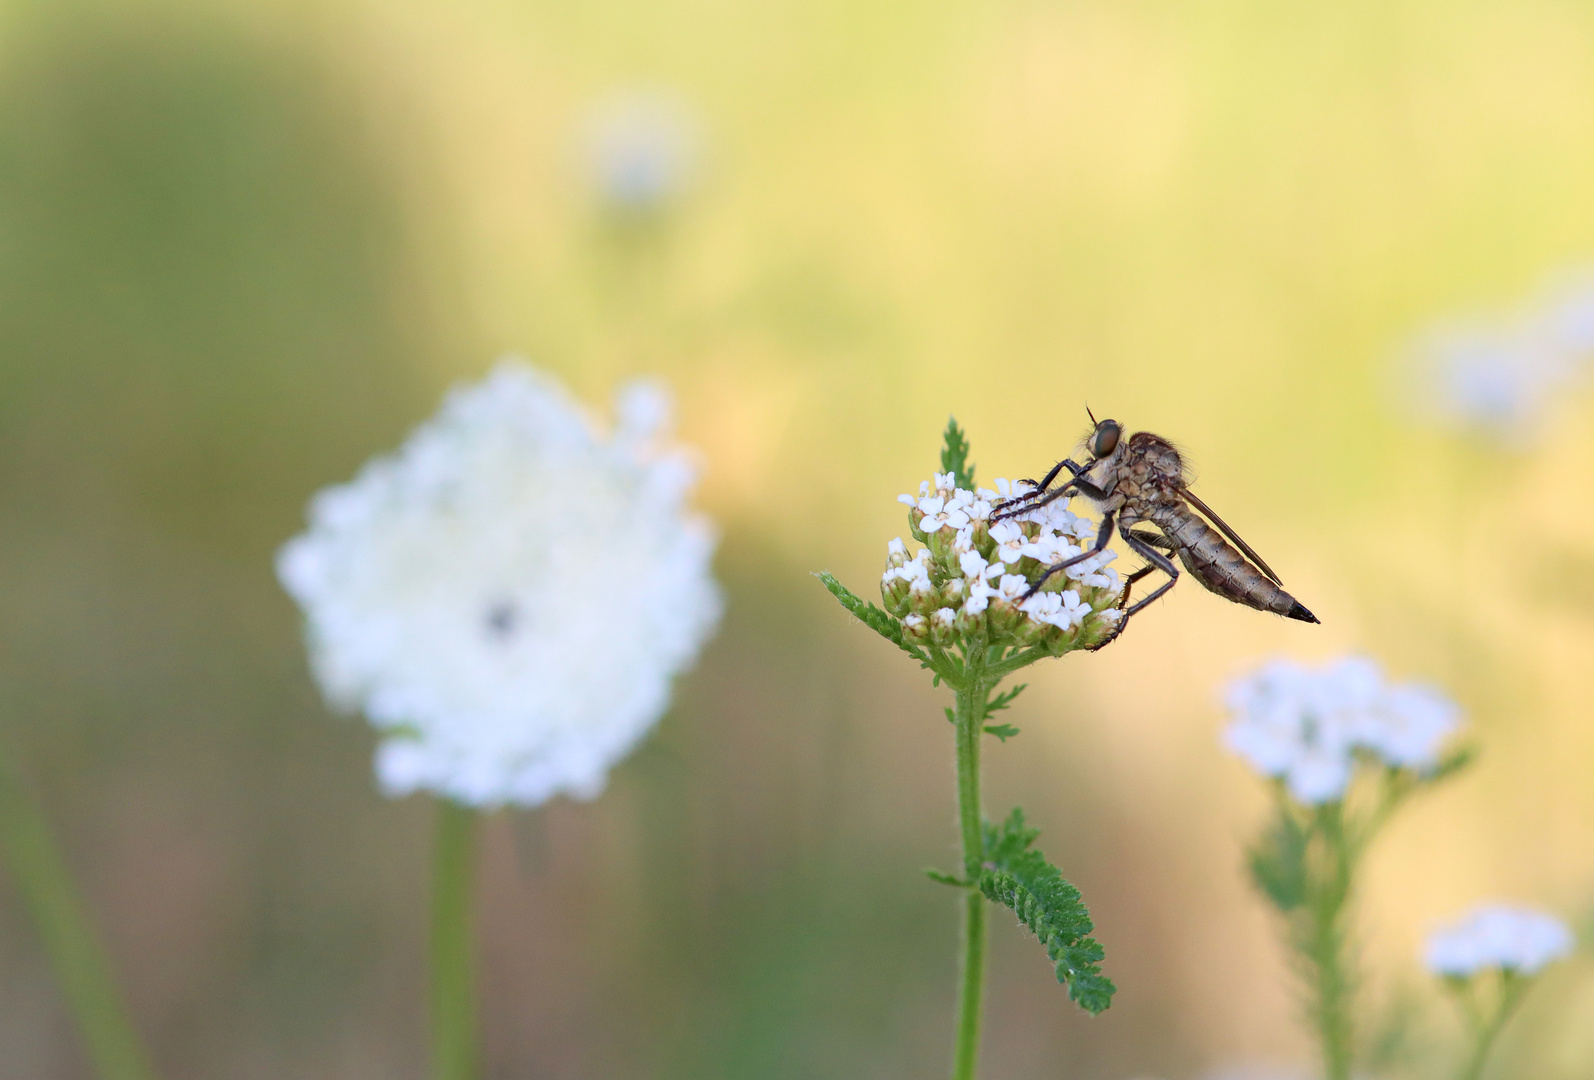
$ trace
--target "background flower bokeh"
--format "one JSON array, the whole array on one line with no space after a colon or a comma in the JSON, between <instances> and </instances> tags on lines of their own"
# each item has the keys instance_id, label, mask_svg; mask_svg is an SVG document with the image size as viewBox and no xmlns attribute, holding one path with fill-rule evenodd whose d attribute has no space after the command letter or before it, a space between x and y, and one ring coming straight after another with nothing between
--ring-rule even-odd
<instances>
[{"instance_id":1,"label":"background flower bokeh","mask_svg":"<svg viewBox=\"0 0 1594 1080\"><path fill-rule=\"evenodd\" d=\"M545 4L77 0L7 5L0 23L0 732L61 835L164 1076L419 1077L423 1071L427 808L383 800L369 779L370 729L326 713L305 669L296 612L272 579L272 552L301 527L305 498L403 437L450 385L519 350L593 402L639 374L666 378L680 401L680 437L703 451L702 505L720 522L727 620L654 737L612 775L604 800L489 821L483 867L484 1002L490 1075L657 1078L919 1077L945 1066L954 903L917 872L950 859L945 704L825 595L808 572L873 581L905 491L931 472L948 412L968 429L981 477L1034 475L1077 441L1090 407L1187 447L1203 494L1324 621L1312 628L1226 604L1185 582L1108 651L1040 666L1010 717L1023 734L987 754L991 799L1025 805L1051 856L1087 895L1120 997L1100 1019L1078 1016L1020 932L995 921L986 1076L1186 1079L1307 1060L1274 928L1242 877L1242 845L1265 815L1265 794L1221 744L1221 685L1267 656L1374 655L1393 679L1434 683L1460 702L1482 758L1390 829L1369 863L1363 947L1381 960L1374 998L1411 1017L1417 1047L1441 1045L1457 1024L1415 960L1426 931L1483 895L1545 907L1588 927L1594 887L1594 389L1558 391L1506 446L1430 425L1399 368L1435 321L1505 310L1594 251L1594 11L1553 0L1276 5L1166 2ZM0 1076L86 1076L86 1067L30 924L0 877ZM659 88L691 157L663 198L621 207L595 180L593 125L636 87ZM1571 1079L1594 1070L1594 971L1585 957L1549 970L1499 1051L1502 1074Z\"/></svg>"}]
</instances>

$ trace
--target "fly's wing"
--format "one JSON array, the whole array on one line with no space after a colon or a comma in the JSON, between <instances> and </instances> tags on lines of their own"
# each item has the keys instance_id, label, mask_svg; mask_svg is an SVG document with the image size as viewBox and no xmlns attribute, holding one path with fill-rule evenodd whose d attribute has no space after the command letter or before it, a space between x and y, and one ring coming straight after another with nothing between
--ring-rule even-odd
<instances>
[{"instance_id":1,"label":"fly's wing","mask_svg":"<svg viewBox=\"0 0 1594 1080\"><path fill-rule=\"evenodd\" d=\"M1257 568L1276 584L1282 587L1282 582L1277 575L1265 562L1231 527L1197 496L1185 487L1179 492L1192 506L1208 519L1255 564Z\"/></svg>"}]
</instances>

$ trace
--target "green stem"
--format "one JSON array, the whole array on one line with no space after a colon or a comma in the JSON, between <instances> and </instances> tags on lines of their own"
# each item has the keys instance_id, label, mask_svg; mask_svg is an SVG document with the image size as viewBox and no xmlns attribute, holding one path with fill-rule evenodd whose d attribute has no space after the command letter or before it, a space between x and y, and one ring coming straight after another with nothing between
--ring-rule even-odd
<instances>
[{"instance_id":1,"label":"green stem","mask_svg":"<svg viewBox=\"0 0 1594 1080\"><path fill-rule=\"evenodd\" d=\"M1350 1006L1352 983L1346 952L1345 916L1355 862L1355 852L1345 830L1340 806L1332 804L1319 811L1324 844L1322 873L1317 883L1311 905L1312 922L1307 952L1314 970L1313 1006L1323 1054L1325 1080L1350 1080L1353 1060L1353 1033Z\"/></svg>"},{"instance_id":2,"label":"green stem","mask_svg":"<svg viewBox=\"0 0 1594 1080\"><path fill-rule=\"evenodd\" d=\"M957 692L955 711L958 807L966 879L976 883L984 862L983 816L980 793L980 752L989 688L977 671L971 669L968 681ZM976 885L971 885L965 897L965 914L953 1080L973 1080L977 1066L981 1019L986 939L984 897ZM969 667L975 668L975 654L970 654Z\"/></svg>"},{"instance_id":3,"label":"green stem","mask_svg":"<svg viewBox=\"0 0 1594 1080\"><path fill-rule=\"evenodd\" d=\"M0 839L19 890L43 940L64 995L80 1029L97 1072L106 1080L153 1080L156 1075L126 1013L101 944L77 896L67 870L43 818L0 758Z\"/></svg>"},{"instance_id":4,"label":"green stem","mask_svg":"<svg viewBox=\"0 0 1594 1080\"><path fill-rule=\"evenodd\" d=\"M478 1073L478 1040L473 963L472 881L474 876L476 811L446 798L438 800L434 861L432 928L432 976L433 1080L475 1080Z\"/></svg>"},{"instance_id":5,"label":"green stem","mask_svg":"<svg viewBox=\"0 0 1594 1080\"><path fill-rule=\"evenodd\" d=\"M1487 1022L1481 1023L1474 1022L1474 1043L1472 1052L1459 1076L1461 1080L1480 1080L1491 1050L1500 1033L1520 1002L1528 980L1507 973L1502 976L1503 981L1492 1016ZM1469 1016L1474 1015L1474 1011L1469 1009Z\"/></svg>"}]
</instances>

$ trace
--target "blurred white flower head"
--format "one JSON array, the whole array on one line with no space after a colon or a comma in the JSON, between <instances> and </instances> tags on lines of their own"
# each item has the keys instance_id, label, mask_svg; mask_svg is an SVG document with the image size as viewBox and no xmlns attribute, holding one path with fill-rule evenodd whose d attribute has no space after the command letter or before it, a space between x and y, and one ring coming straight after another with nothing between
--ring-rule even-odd
<instances>
[{"instance_id":1,"label":"blurred white flower head","mask_svg":"<svg viewBox=\"0 0 1594 1080\"><path fill-rule=\"evenodd\" d=\"M1551 962L1569 956L1575 941L1566 924L1552 916L1532 909L1496 904L1478 906L1456 924L1432 933L1425 944L1424 962L1435 975L1465 979L1485 970L1494 969L1527 975L1534 974Z\"/></svg>"},{"instance_id":2,"label":"blurred white flower head","mask_svg":"<svg viewBox=\"0 0 1594 1080\"><path fill-rule=\"evenodd\" d=\"M671 403L659 385L639 382L619 393L615 430L604 433L553 379L517 361L504 361L484 382L452 390L438 414L420 426L397 452L371 460L353 481L320 491L309 506L309 529L282 547L277 560L279 579L305 612L312 665L325 695L338 707L361 710L385 735L375 765L381 785L391 796L426 789L471 805L538 805L559 792L586 799L601 792L608 770L645 735L667 708L672 677L692 662L719 619L722 602L709 568L715 541L709 522L686 507L695 472L688 454L664 441Z\"/></svg>"},{"instance_id":3,"label":"blurred white flower head","mask_svg":"<svg viewBox=\"0 0 1594 1080\"><path fill-rule=\"evenodd\" d=\"M659 90L635 90L616 93L592 109L587 134L593 182L601 198L618 211L643 212L658 209L683 194L693 178L698 156L698 126L690 109L675 95Z\"/></svg>"},{"instance_id":4,"label":"blurred white flower head","mask_svg":"<svg viewBox=\"0 0 1594 1080\"><path fill-rule=\"evenodd\" d=\"M1441 745L1459 723L1459 708L1435 690L1414 684L1388 684L1375 662L1362 658L1348 658L1315 669L1290 660L1276 660L1229 685L1225 701L1234 717L1223 735L1228 746L1265 777L1283 780L1293 796L1302 803L1317 805L1342 798L1350 782L1358 750L1371 754L1389 767L1429 770L1438 765Z\"/></svg>"},{"instance_id":5,"label":"blurred white flower head","mask_svg":"<svg viewBox=\"0 0 1594 1080\"><path fill-rule=\"evenodd\" d=\"M1594 281L1584 274L1543 293L1512 318L1494 320L1447 321L1423 334L1415 349L1415 371L1419 384L1413 392L1421 411L1444 424L1509 439L1513 446L1531 441L1535 423L1558 395L1576 383L1594 360Z\"/></svg>"}]
</instances>

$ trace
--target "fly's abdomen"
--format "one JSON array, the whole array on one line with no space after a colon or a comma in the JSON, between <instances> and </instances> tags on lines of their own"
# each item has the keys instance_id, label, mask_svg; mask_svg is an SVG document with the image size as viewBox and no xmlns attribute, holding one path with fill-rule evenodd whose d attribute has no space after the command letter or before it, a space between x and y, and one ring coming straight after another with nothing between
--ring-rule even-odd
<instances>
[{"instance_id":1,"label":"fly's abdomen","mask_svg":"<svg viewBox=\"0 0 1594 1080\"><path fill-rule=\"evenodd\" d=\"M1161 507L1151 519L1177 547L1180 560L1191 575L1209 590L1235 602L1257 609L1297 618L1296 609L1305 610L1294 598L1255 567L1216 530L1185 505Z\"/></svg>"}]
</instances>

